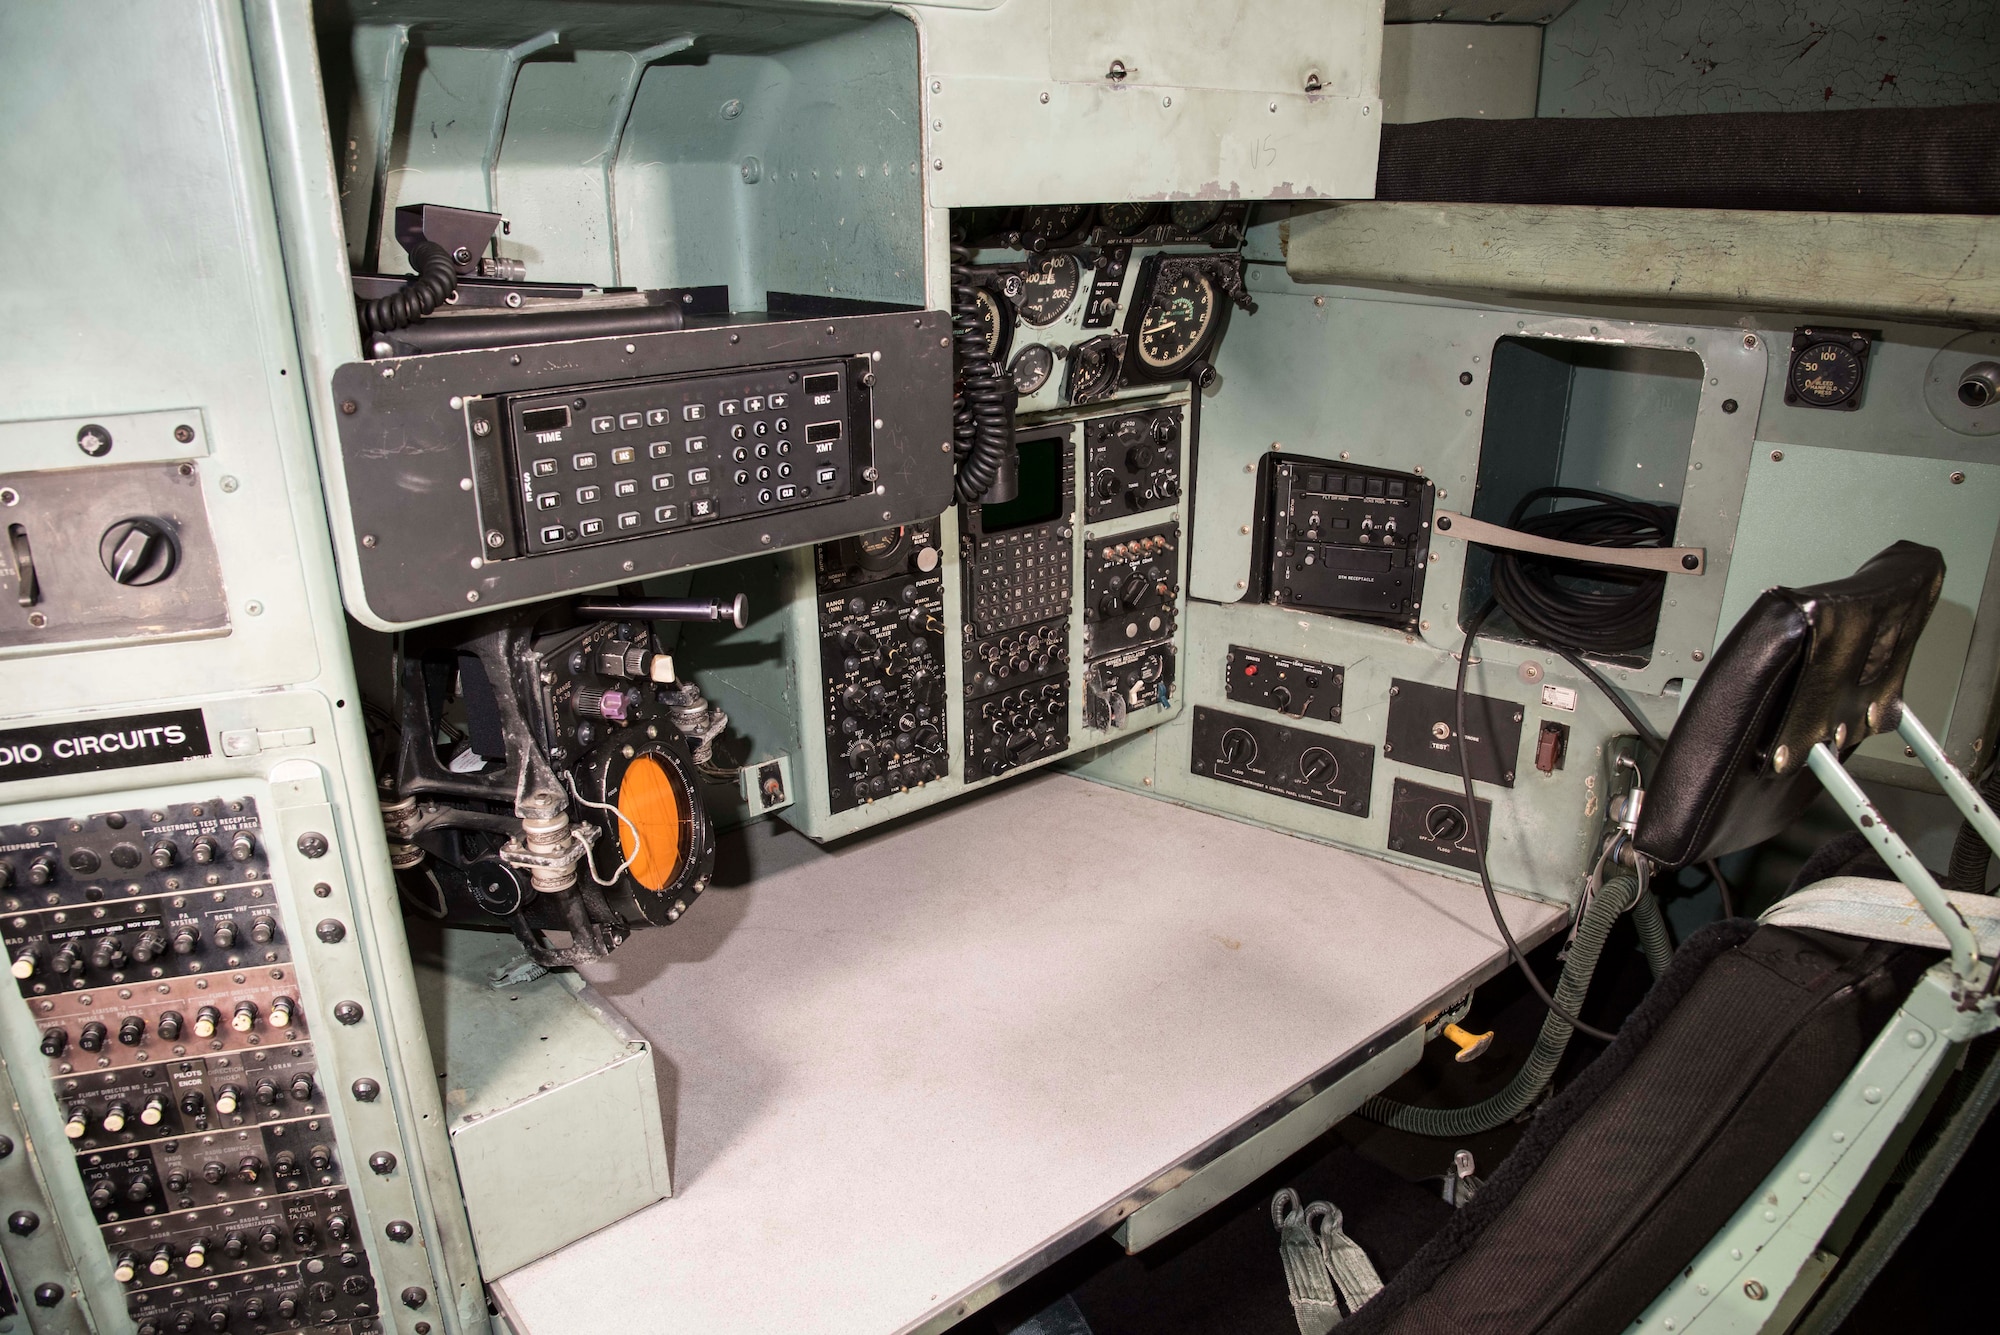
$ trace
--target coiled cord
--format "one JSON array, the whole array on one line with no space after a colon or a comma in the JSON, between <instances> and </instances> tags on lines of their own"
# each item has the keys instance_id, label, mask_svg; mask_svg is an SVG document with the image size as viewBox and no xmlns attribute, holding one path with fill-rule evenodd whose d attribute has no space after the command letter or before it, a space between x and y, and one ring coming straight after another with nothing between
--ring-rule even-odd
<instances>
[{"instance_id":1,"label":"coiled cord","mask_svg":"<svg viewBox=\"0 0 2000 1335\"><path fill-rule=\"evenodd\" d=\"M1665 585L1665 574L1501 550L1495 552L1492 575L1493 596L1525 633L1548 644L1587 653L1615 654L1639 650L1651 642L1656 632ZM1662 547L1670 544L1678 509L1577 488L1544 487L1529 491L1514 508L1507 527L1553 540L1612 548ZM1586 499L1594 504L1528 516L1527 511L1540 500Z\"/></svg>"},{"instance_id":2,"label":"coiled cord","mask_svg":"<svg viewBox=\"0 0 2000 1335\"><path fill-rule=\"evenodd\" d=\"M1968 821L1962 823L1950 856L1947 888L1970 893L1985 893L1991 857L1991 851L1975 827ZM2000 763L1995 763L1988 771L1977 791L1989 809L2000 807Z\"/></svg>"},{"instance_id":3,"label":"coiled cord","mask_svg":"<svg viewBox=\"0 0 2000 1335\"><path fill-rule=\"evenodd\" d=\"M954 404L954 455L957 462L956 489L960 502L978 503L993 486L1013 448L1013 416L1006 377L988 351L980 324L971 265L974 253L969 247L953 244L951 274L954 343L959 382Z\"/></svg>"},{"instance_id":4,"label":"coiled cord","mask_svg":"<svg viewBox=\"0 0 2000 1335\"><path fill-rule=\"evenodd\" d=\"M458 277L456 265L450 253L434 242L422 240L408 252L417 272L395 293L359 301L359 319L364 336L403 328L431 313L455 291Z\"/></svg>"}]
</instances>

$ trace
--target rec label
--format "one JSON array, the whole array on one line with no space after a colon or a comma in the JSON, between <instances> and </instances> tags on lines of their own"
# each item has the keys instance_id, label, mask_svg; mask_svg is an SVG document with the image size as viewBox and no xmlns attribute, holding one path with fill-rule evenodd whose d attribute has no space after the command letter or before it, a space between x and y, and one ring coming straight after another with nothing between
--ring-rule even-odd
<instances>
[{"instance_id":1,"label":"rec label","mask_svg":"<svg viewBox=\"0 0 2000 1335\"><path fill-rule=\"evenodd\" d=\"M0 731L0 783L36 778L179 761L212 754L203 711L191 709Z\"/></svg>"}]
</instances>

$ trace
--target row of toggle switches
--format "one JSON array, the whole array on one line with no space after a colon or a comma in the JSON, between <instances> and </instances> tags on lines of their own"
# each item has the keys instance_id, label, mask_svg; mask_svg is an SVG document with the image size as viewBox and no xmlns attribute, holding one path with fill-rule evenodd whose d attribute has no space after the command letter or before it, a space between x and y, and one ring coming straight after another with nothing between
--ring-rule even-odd
<instances>
[{"instance_id":1,"label":"row of toggle switches","mask_svg":"<svg viewBox=\"0 0 2000 1335\"><path fill-rule=\"evenodd\" d=\"M143 853L135 844L120 843L110 851L109 858L115 870L134 870L144 861L157 870L164 870L179 864L183 855L179 846L173 839L160 839ZM29 861L25 879L30 886L44 886L54 883L59 874L61 865L54 854L44 853ZM187 853L195 865L209 865L222 860L225 851L221 843L213 837L203 836L194 840ZM78 847L68 855L67 863L71 872L78 876L92 876L102 869L104 861L94 849ZM256 841L247 832L238 832L231 839L226 851L229 860L245 863L257 855ZM14 869L11 863L0 861L0 890L13 885Z\"/></svg>"},{"instance_id":2,"label":"row of toggle switches","mask_svg":"<svg viewBox=\"0 0 2000 1335\"><path fill-rule=\"evenodd\" d=\"M294 1024L297 1003L289 996L275 997L263 1022L273 1030L287 1030ZM79 1048L90 1053L103 1050L111 1034L105 1022L91 1021L82 1026L76 1041ZM223 1016L216 1006L202 1006L197 1010L191 1032L198 1039L212 1038L223 1025ZM255 1029L260 1015L256 1002L245 999L236 1003L227 1026L237 1033L248 1033ZM180 1012L166 1011L158 1019L156 1032L161 1039L173 1043L181 1038L186 1022ZM68 1030L58 1027L45 1030L40 1047L44 1056L59 1059L69 1046ZM142 1017L130 1016L119 1022L118 1041L127 1046L138 1046L145 1038L146 1026Z\"/></svg>"},{"instance_id":3,"label":"row of toggle switches","mask_svg":"<svg viewBox=\"0 0 2000 1335\"><path fill-rule=\"evenodd\" d=\"M121 936L115 934L99 937L89 951L89 965L100 970L121 969L128 962L146 964L169 953L188 956L201 947L200 927L187 924L174 927L171 935L161 927L145 928L128 951ZM51 954L46 965L49 972L60 976L78 971L84 960L83 940L71 937ZM15 952L10 968L13 976L20 980L31 979L42 966L42 947L32 944ZM265 913L252 917L247 935L253 944L269 945L278 935L275 920ZM244 934L233 919L221 919L212 930L213 943L222 950L235 949Z\"/></svg>"},{"instance_id":4,"label":"row of toggle switches","mask_svg":"<svg viewBox=\"0 0 2000 1335\"><path fill-rule=\"evenodd\" d=\"M293 1102L304 1102L313 1098L317 1088L311 1073L299 1072L283 1087L274 1079L260 1079L247 1096L258 1106L271 1107L279 1103L287 1092ZM216 1090L213 1109L222 1116L233 1116L244 1104L247 1092L239 1085L225 1085ZM134 1117L131 1105L118 1100L107 1107L101 1122L104 1131L115 1135L126 1129ZM166 1095L156 1094L145 1099L137 1113L137 1121L144 1126L157 1126L164 1120L167 1108ZM64 1132L70 1140L80 1139L88 1133L91 1113L86 1105L78 1104L68 1109ZM181 1096L181 1110L190 1117L199 1117L206 1111L207 1098L199 1091L189 1091ZM219 1173L209 1181L218 1182L222 1179Z\"/></svg>"},{"instance_id":5,"label":"row of toggle switches","mask_svg":"<svg viewBox=\"0 0 2000 1335\"><path fill-rule=\"evenodd\" d=\"M136 1251L124 1251L116 1258L113 1275L120 1283L131 1283L142 1271L152 1277L163 1277L171 1273L177 1261L186 1270L201 1270L209 1267L209 1253L215 1246L207 1239L196 1239L177 1255L172 1245L164 1243L153 1249L143 1262ZM265 1225L253 1239L237 1232L227 1235L220 1244L220 1252L229 1259L241 1259L253 1247L267 1255L276 1255L284 1242L274 1225ZM327 1235L333 1242L346 1242L353 1237L352 1223L343 1215L333 1215L326 1222ZM315 1248L319 1241L316 1231L310 1223L300 1222L291 1229L293 1245L302 1250Z\"/></svg>"}]
</instances>

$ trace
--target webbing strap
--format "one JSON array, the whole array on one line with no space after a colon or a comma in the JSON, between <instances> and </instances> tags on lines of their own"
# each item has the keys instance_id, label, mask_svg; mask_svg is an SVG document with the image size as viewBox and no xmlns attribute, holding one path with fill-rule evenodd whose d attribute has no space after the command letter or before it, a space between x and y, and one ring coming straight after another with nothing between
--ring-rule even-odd
<instances>
[{"instance_id":1,"label":"webbing strap","mask_svg":"<svg viewBox=\"0 0 2000 1335\"><path fill-rule=\"evenodd\" d=\"M1761 916L1760 922L1795 928L1811 928L1859 938L1946 950L1950 944L1910 891L1900 881L1842 875L1820 881L1779 901ZM1960 892L1946 892L1946 900L1974 936L1980 954L1990 958L2000 951L2000 897Z\"/></svg>"},{"instance_id":2,"label":"webbing strap","mask_svg":"<svg viewBox=\"0 0 2000 1335\"><path fill-rule=\"evenodd\" d=\"M1343 1318L1342 1302L1350 1315L1382 1289L1382 1283L1364 1251L1342 1231L1340 1210L1324 1201L1302 1207L1297 1193L1288 1187L1278 1192L1271 1203L1272 1219L1280 1234L1280 1253L1290 1297L1302 1335L1326 1335Z\"/></svg>"}]
</instances>

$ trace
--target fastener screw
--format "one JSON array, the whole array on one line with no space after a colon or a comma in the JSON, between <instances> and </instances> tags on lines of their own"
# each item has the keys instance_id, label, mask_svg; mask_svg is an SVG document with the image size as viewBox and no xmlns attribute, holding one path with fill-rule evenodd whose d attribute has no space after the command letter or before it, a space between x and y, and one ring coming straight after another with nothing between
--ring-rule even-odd
<instances>
[{"instance_id":1,"label":"fastener screw","mask_svg":"<svg viewBox=\"0 0 2000 1335\"><path fill-rule=\"evenodd\" d=\"M316 859L325 856L331 846L324 835L317 832L308 832L298 837L297 846L301 854L310 859Z\"/></svg>"}]
</instances>

